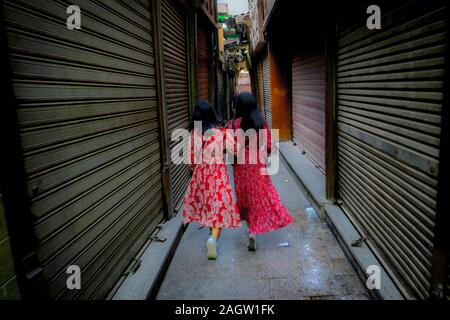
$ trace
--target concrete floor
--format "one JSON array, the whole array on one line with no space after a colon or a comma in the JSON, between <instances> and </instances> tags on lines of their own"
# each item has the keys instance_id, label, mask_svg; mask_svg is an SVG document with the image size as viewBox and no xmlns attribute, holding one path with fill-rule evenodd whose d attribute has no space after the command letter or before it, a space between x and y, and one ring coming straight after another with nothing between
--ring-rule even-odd
<instances>
[{"instance_id":1,"label":"concrete floor","mask_svg":"<svg viewBox=\"0 0 450 320\"><path fill-rule=\"evenodd\" d=\"M271 177L285 206L289 209L294 218L294 224L282 229L257 237L257 252L249 252L246 247L247 243L245 229L224 230L218 244L218 259L214 261L207 261L205 244L209 234L208 228L199 229L200 224L193 224L188 227L178 247L158 293L157 299L178 299L182 300L197 299L253 299L257 300L270 299L294 299L298 300L321 299L360 299L368 300L369 296L327 225L321 222L317 215L304 210L311 206L284 166L280 163L280 169L277 175ZM279 247L278 244L288 242L290 247Z\"/></svg>"}]
</instances>

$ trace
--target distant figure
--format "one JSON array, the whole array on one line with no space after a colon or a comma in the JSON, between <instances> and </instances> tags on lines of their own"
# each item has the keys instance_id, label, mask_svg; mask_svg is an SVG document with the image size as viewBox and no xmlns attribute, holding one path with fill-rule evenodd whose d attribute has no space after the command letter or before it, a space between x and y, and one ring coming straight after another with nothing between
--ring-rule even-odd
<instances>
[{"instance_id":1,"label":"distant figure","mask_svg":"<svg viewBox=\"0 0 450 320\"><path fill-rule=\"evenodd\" d=\"M193 121L202 121L202 126L201 130L193 129L191 133L191 168L193 172L184 200L184 207L182 215L183 223L189 223L197 220L201 225L210 227L210 237L207 241L207 255L208 259L216 260L217 255L216 245L222 228L238 228L241 224L237 206L233 197L231 185L229 179L227 168L222 158L221 163L215 163L212 151L210 157L204 150L211 150L226 146L225 137L225 128L218 126L218 119L216 113L207 101L201 101L196 105L193 117ZM202 152L203 158L200 164L195 164L194 158L199 155L197 154ZM223 157L222 149L220 153L217 157ZM233 139L230 135L231 143L233 143ZM197 145L194 144L198 141Z\"/></svg>"},{"instance_id":2,"label":"distant figure","mask_svg":"<svg viewBox=\"0 0 450 320\"><path fill-rule=\"evenodd\" d=\"M248 146L245 146L245 164L233 164L233 172L237 201L241 219L247 221L248 227L247 233L249 237L248 248L251 251L256 251L256 235L281 228L291 224L293 220L288 210L282 205L277 192L272 183L270 176L261 174L266 165L259 161L255 164L249 164L249 151ZM246 91L240 94L236 104L236 117L228 123L228 129L242 129L245 131L249 129L254 129L257 133L259 146L259 129L263 129L267 131L267 137L266 146L269 155L272 148L270 131L260 111L257 107L254 96Z\"/></svg>"}]
</instances>

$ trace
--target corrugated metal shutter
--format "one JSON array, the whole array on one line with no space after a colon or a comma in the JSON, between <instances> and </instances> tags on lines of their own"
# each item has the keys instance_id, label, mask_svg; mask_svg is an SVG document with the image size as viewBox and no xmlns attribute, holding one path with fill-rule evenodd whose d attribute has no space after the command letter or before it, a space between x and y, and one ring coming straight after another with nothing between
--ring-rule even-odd
<instances>
[{"instance_id":1,"label":"corrugated metal shutter","mask_svg":"<svg viewBox=\"0 0 450 320\"><path fill-rule=\"evenodd\" d=\"M426 9L427 3L423 2L419 8L403 8L381 19L387 23L378 31L368 31L365 25L350 33L342 33L339 40L338 59L338 189L346 213L353 218L370 239L372 244L410 293L417 298L427 297L429 288L433 242L433 232L436 204L436 192L443 90L445 31L446 18L444 9Z\"/></svg>"},{"instance_id":2,"label":"corrugated metal shutter","mask_svg":"<svg viewBox=\"0 0 450 320\"><path fill-rule=\"evenodd\" d=\"M190 112L189 107L189 90L187 53L186 28L186 18L182 11L176 7L174 3L170 0L162 0L161 4L162 38L164 73L165 106L167 109L168 133L170 138L173 130L182 128L189 129ZM184 164L174 164L171 160L170 165L170 179L172 200L173 200L174 211L178 210L182 202L183 198L190 176L189 166ZM170 142L170 155L173 152L180 152L183 144L179 142Z\"/></svg>"},{"instance_id":3,"label":"corrugated metal shutter","mask_svg":"<svg viewBox=\"0 0 450 320\"><path fill-rule=\"evenodd\" d=\"M325 90L326 64L324 52L324 47L321 48L311 49L294 55L292 62L292 105L293 139L324 171L325 167Z\"/></svg>"},{"instance_id":4,"label":"corrugated metal shutter","mask_svg":"<svg viewBox=\"0 0 450 320\"><path fill-rule=\"evenodd\" d=\"M67 1L3 1L4 6L16 98L19 104L18 115L29 190L35 222L35 230L39 243L38 254L49 293L54 298L104 298L116 282L155 228L163 220L160 150L151 21L149 1L129 1L125 2L72 0L69 4L78 4L82 9L82 30L68 30L65 25ZM82 290L68 290L66 269L70 264L81 267L82 279Z\"/></svg>"},{"instance_id":5,"label":"corrugated metal shutter","mask_svg":"<svg viewBox=\"0 0 450 320\"><path fill-rule=\"evenodd\" d=\"M270 70L270 58L268 48L265 51L262 61L262 73L263 79L264 101L264 115L267 122L270 128L272 128L272 112L271 93Z\"/></svg>"},{"instance_id":6,"label":"corrugated metal shutter","mask_svg":"<svg viewBox=\"0 0 450 320\"><path fill-rule=\"evenodd\" d=\"M205 28L199 25L197 34L198 38L197 48L198 52L198 100L205 100L209 101L210 97L209 89L210 75L209 77L210 59L209 44L208 37L208 33Z\"/></svg>"},{"instance_id":7,"label":"corrugated metal shutter","mask_svg":"<svg viewBox=\"0 0 450 320\"><path fill-rule=\"evenodd\" d=\"M218 112L222 119L225 119L226 115L225 109L226 111L225 92L224 79L224 75L221 69L217 67L217 90Z\"/></svg>"},{"instance_id":8,"label":"corrugated metal shutter","mask_svg":"<svg viewBox=\"0 0 450 320\"><path fill-rule=\"evenodd\" d=\"M260 61L258 61L257 68L257 86L258 102L262 112L264 116L265 115L264 100L263 78L262 67L262 62Z\"/></svg>"}]
</instances>

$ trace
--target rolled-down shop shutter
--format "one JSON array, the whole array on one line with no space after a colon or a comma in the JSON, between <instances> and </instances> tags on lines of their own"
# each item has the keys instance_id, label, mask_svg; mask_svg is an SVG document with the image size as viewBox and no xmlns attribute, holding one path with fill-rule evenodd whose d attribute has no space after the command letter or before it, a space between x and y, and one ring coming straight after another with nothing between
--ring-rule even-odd
<instances>
[{"instance_id":1,"label":"rolled-down shop shutter","mask_svg":"<svg viewBox=\"0 0 450 320\"><path fill-rule=\"evenodd\" d=\"M326 63L323 46L317 45L316 48L297 53L293 56L292 67L292 105L293 139L308 155L315 162L324 170L325 168L325 93Z\"/></svg>"},{"instance_id":2,"label":"rolled-down shop shutter","mask_svg":"<svg viewBox=\"0 0 450 320\"><path fill-rule=\"evenodd\" d=\"M226 119L226 101L225 99L226 95L225 90L224 75L223 71L219 68L217 68L217 103L218 113L222 119Z\"/></svg>"},{"instance_id":3,"label":"rolled-down shop shutter","mask_svg":"<svg viewBox=\"0 0 450 320\"><path fill-rule=\"evenodd\" d=\"M262 74L263 80L264 102L264 115L267 122L270 128L272 128L272 112L271 93L270 70L270 59L268 49L266 46L262 61Z\"/></svg>"},{"instance_id":4,"label":"rolled-down shop shutter","mask_svg":"<svg viewBox=\"0 0 450 320\"><path fill-rule=\"evenodd\" d=\"M198 56L198 100L205 100L209 101L210 97L209 86L210 88L210 78L209 74L210 62L210 55L209 48L208 33L206 28L199 24L197 36L198 36L197 44Z\"/></svg>"},{"instance_id":5,"label":"rolled-down shop shutter","mask_svg":"<svg viewBox=\"0 0 450 320\"><path fill-rule=\"evenodd\" d=\"M257 87L258 103L262 113L265 115L264 100L263 78L262 65L261 61L258 61L257 66Z\"/></svg>"},{"instance_id":6,"label":"rolled-down shop shutter","mask_svg":"<svg viewBox=\"0 0 450 320\"><path fill-rule=\"evenodd\" d=\"M187 58L188 54L186 36L186 18L181 9L177 8L172 0L163 0L161 3L162 39L164 74L165 105L167 109L167 116L169 140L174 129L189 129L190 125L189 95L188 66ZM190 178L189 164L176 164L170 160L170 178L171 192L174 209L176 212L182 203L183 197ZM180 141L169 143L170 154L182 151L183 145Z\"/></svg>"},{"instance_id":7,"label":"rolled-down shop shutter","mask_svg":"<svg viewBox=\"0 0 450 320\"><path fill-rule=\"evenodd\" d=\"M430 282L435 218L441 114L443 94L445 31L446 18L444 9L427 9L424 1L419 8L411 7L392 12L390 18L382 16L384 21L393 23L382 26L381 30L368 32L365 25L350 33L342 33L339 40L338 59L338 190L344 211L352 218L370 240L371 244L393 272L404 289L416 298L427 298Z\"/></svg>"},{"instance_id":8,"label":"rolled-down shop shutter","mask_svg":"<svg viewBox=\"0 0 450 320\"><path fill-rule=\"evenodd\" d=\"M17 110L32 213L35 219L35 231L38 241L38 257L43 269L43 275L50 297L58 299L104 299L163 218L160 151L159 142L158 106L156 97L150 5L148 1L70 1L82 9L81 30L69 30L66 26L67 1L18 1L3 1L13 76L14 91L19 105ZM67 267L75 264L81 268L81 290L67 290Z\"/></svg>"}]
</instances>

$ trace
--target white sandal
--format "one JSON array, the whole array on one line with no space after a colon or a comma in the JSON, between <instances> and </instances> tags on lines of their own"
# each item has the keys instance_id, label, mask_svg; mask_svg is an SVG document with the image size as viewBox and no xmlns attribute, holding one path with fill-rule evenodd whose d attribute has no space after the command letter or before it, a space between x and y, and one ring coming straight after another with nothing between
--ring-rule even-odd
<instances>
[{"instance_id":1,"label":"white sandal","mask_svg":"<svg viewBox=\"0 0 450 320\"><path fill-rule=\"evenodd\" d=\"M206 246L207 244L207 254L208 260L216 260L217 258L217 250L216 248L217 242L214 238L210 237L207 241Z\"/></svg>"}]
</instances>

